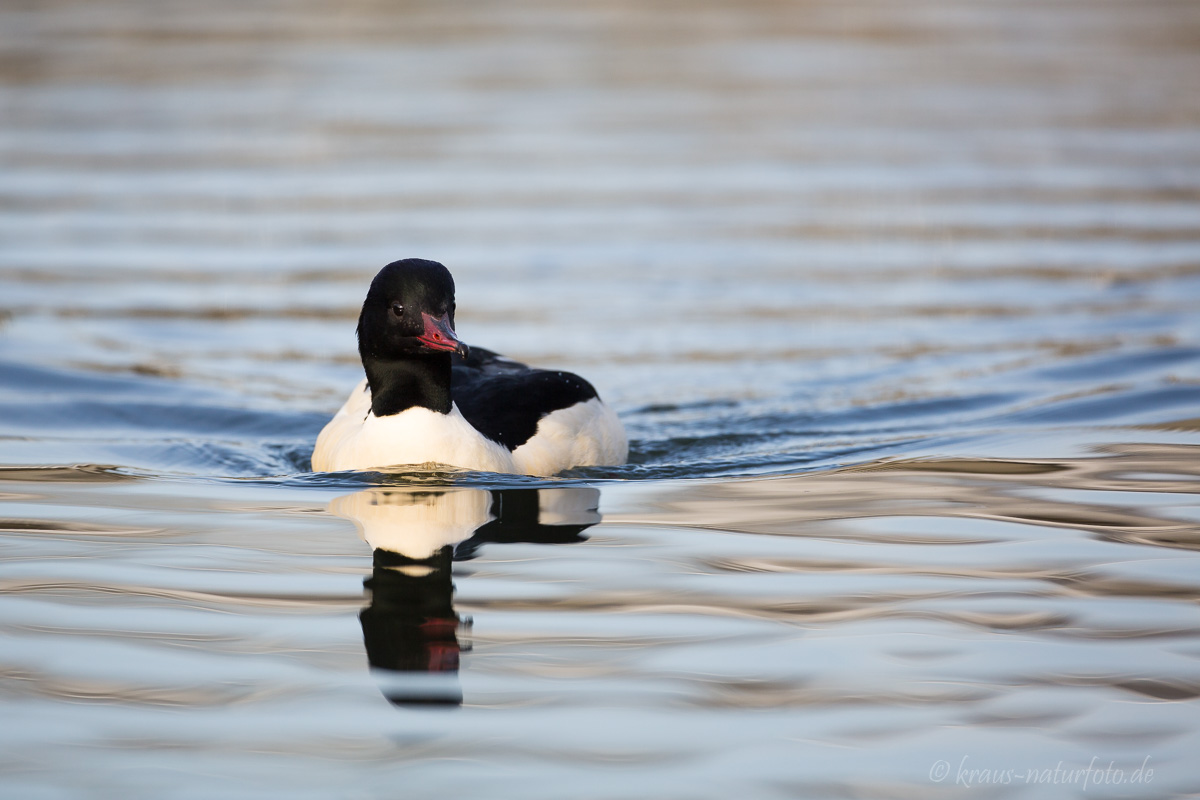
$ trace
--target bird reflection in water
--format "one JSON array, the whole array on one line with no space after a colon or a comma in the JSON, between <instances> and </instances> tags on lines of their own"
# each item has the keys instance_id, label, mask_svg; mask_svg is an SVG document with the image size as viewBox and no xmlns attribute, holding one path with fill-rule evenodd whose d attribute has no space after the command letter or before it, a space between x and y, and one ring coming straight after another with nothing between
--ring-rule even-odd
<instances>
[{"instance_id":1,"label":"bird reflection in water","mask_svg":"<svg viewBox=\"0 0 1200 800\"><path fill-rule=\"evenodd\" d=\"M586 487L529 488L492 490L464 487L393 486L368 489L333 500L330 511L353 521L373 551L373 572L365 582L369 602L360 615L368 659L388 700L396 705L461 705L463 697L458 677L461 629L469 629L471 621L460 618L453 608L452 562L470 559L486 543L567 543L583 541L582 531L600 521L598 489Z\"/></svg>"}]
</instances>

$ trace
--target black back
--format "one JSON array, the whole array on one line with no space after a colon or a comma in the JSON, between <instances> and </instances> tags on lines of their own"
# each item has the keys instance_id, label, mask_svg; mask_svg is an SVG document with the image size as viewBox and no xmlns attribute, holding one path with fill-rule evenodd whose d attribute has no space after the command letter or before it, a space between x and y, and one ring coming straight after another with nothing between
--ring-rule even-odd
<instances>
[{"instance_id":1,"label":"black back","mask_svg":"<svg viewBox=\"0 0 1200 800\"><path fill-rule=\"evenodd\" d=\"M500 356L492 351L472 346L467 360L454 356L452 364L451 394L454 402L468 422L485 436L512 451L532 438L542 417L552 412L597 397L597 392L586 380L570 372L535 369Z\"/></svg>"}]
</instances>

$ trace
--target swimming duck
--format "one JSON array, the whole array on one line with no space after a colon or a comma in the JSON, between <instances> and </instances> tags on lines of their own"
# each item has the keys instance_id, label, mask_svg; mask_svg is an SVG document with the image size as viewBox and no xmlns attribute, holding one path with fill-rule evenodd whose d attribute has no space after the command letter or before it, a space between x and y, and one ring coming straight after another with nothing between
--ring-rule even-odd
<instances>
[{"instance_id":1,"label":"swimming duck","mask_svg":"<svg viewBox=\"0 0 1200 800\"><path fill-rule=\"evenodd\" d=\"M573 467L624 464L628 450L624 429L615 413L602 402L592 384L569 372L535 369L479 347L468 347L454 333L455 287L449 271L439 262L406 258L386 265L373 279L362 308L357 326L358 346L366 376L319 435L312 458L313 471L359 470L402 465L449 465L473 470L548 476Z\"/></svg>"}]
</instances>

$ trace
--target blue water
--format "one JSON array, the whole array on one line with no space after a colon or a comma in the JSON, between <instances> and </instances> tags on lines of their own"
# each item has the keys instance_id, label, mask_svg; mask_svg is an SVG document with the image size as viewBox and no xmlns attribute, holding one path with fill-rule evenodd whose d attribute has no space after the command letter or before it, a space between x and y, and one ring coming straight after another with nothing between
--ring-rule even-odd
<instances>
[{"instance_id":1,"label":"blue water","mask_svg":"<svg viewBox=\"0 0 1200 800\"><path fill-rule=\"evenodd\" d=\"M1193 754L1200 743L1200 94L1200 12L1183 3L720 3L648 7L601 3L256 5L68 1L0 9L0 697L0 798L487 797L1175 797L1200 792ZM376 269L406 255L439 259L454 271L463 339L529 362L584 374L620 414L631 436L630 464L541 479L460 471L311 474L314 437L361 375L353 341L356 310Z\"/></svg>"}]
</instances>

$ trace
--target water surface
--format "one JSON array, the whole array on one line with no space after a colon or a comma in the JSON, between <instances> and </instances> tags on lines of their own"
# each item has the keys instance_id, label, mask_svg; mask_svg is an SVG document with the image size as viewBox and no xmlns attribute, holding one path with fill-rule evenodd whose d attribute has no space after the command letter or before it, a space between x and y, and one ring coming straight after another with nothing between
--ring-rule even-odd
<instances>
[{"instance_id":1,"label":"water surface","mask_svg":"<svg viewBox=\"0 0 1200 800\"><path fill-rule=\"evenodd\" d=\"M0 703L0 795L7 797L637 797L1158 797L1200 792L1193 754L1200 743L1200 142L1200 10L1185 2L617 3L197 4L62 0L0 9ZM541 480L457 472L311 475L308 460L316 433L358 379L353 323L367 283L382 264L404 256L438 258L455 273L463 339L542 365L580 371L620 413L631 433L631 464Z\"/></svg>"}]
</instances>

